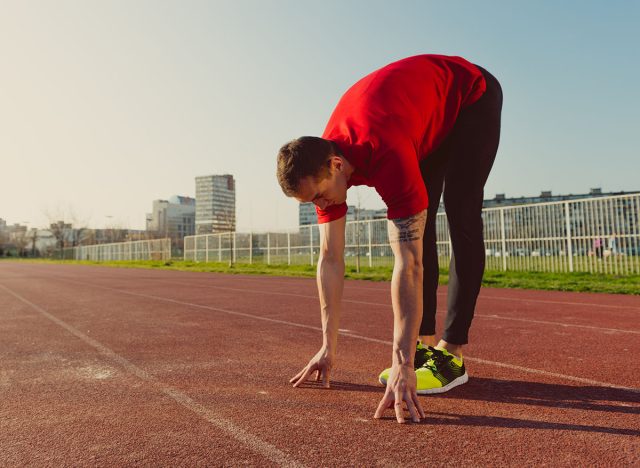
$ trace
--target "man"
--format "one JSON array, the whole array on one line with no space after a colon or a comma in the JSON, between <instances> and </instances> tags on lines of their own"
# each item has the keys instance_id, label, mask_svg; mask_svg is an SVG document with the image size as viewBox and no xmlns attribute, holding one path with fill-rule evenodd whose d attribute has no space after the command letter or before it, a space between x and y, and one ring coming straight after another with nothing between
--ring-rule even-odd
<instances>
[{"instance_id":1,"label":"man","mask_svg":"<svg viewBox=\"0 0 640 468\"><path fill-rule=\"evenodd\" d=\"M347 189L356 184L373 186L387 205L388 233L395 260L391 286L394 323L392 366L378 376L387 389L373 417L379 418L393 404L398 422L406 422L402 406L404 400L412 421L417 422L425 416L416 394L442 392L468 381L462 358L462 347L466 344L484 269L483 225L481 216L484 186L494 161L499 143L502 94L498 81L484 69L461 58L438 55L419 55L392 63L366 76L351 87L341 98L328 123L322 138L302 137L283 145L278 155L277 179L287 196L315 204L320 225L321 245L317 274L323 332L323 345L319 351L291 381L296 388L313 374L328 388L331 369L335 361L343 285L346 200ZM436 293L438 282L438 265L435 224L441 193L444 199L452 244L447 318L442 339L438 341L435 334Z\"/></svg>"}]
</instances>

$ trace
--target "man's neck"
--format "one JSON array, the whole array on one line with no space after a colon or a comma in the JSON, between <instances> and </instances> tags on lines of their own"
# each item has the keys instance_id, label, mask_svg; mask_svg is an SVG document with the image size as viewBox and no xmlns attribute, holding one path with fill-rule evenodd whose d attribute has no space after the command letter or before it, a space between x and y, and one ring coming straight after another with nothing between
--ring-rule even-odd
<instances>
[{"instance_id":1,"label":"man's neck","mask_svg":"<svg viewBox=\"0 0 640 468\"><path fill-rule=\"evenodd\" d=\"M345 174L348 182L355 169L354 166L343 156L342 157L344 161L345 169Z\"/></svg>"}]
</instances>

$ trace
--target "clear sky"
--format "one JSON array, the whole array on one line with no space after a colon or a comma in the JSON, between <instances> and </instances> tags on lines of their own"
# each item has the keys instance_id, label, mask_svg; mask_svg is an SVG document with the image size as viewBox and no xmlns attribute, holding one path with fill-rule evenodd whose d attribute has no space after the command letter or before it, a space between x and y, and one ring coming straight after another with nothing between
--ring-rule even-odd
<instances>
[{"instance_id":1,"label":"clear sky","mask_svg":"<svg viewBox=\"0 0 640 468\"><path fill-rule=\"evenodd\" d=\"M543 189L559 193L583 193L596 186L606 191L640 190L640 85L640 1L495 1L479 2L335 0L133 1L0 1L0 216L11 224L28 221L31 228L46 226L49 216L72 216L89 227L112 225L141 229L153 200L177 194L194 196L196 175L232 173L237 181L238 229L285 229L297 226L297 202L284 197L275 179L275 154L284 142L302 135L320 135L331 112L343 92L360 77L396 59L421 53L460 55L492 72L501 82L504 93L502 140L494 169L486 188L486 197L536 195ZM363 207L383 207L376 192L359 188ZM357 190L350 189L349 203L357 203Z\"/></svg>"}]
</instances>

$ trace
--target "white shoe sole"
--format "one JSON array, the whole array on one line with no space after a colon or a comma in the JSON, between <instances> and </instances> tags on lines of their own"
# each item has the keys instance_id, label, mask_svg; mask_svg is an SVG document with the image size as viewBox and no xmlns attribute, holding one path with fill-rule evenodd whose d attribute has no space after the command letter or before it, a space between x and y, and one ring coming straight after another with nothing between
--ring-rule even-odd
<instances>
[{"instance_id":1,"label":"white shoe sole","mask_svg":"<svg viewBox=\"0 0 640 468\"><path fill-rule=\"evenodd\" d=\"M455 387L463 384L468 382L468 374L466 373L451 382L445 386L437 388L422 390L417 390L416 394L422 394L420 395L429 394L433 394L444 393L450 390ZM384 378L379 378L379 382L384 386L386 386L387 382Z\"/></svg>"},{"instance_id":2,"label":"white shoe sole","mask_svg":"<svg viewBox=\"0 0 640 468\"><path fill-rule=\"evenodd\" d=\"M448 384L442 387L422 390L417 390L417 394L423 395L430 394L435 394L444 393L448 391L457 386L467 383L468 379L468 375L465 371L465 374L455 379Z\"/></svg>"}]
</instances>

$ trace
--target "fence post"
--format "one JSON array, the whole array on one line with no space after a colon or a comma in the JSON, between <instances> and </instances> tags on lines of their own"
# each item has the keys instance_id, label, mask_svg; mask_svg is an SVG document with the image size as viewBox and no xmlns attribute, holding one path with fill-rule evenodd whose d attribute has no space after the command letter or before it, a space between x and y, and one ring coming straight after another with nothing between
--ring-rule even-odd
<instances>
[{"instance_id":1,"label":"fence post","mask_svg":"<svg viewBox=\"0 0 640 468\"><path fill-rule=\"evenodd\" d=\"M209 235L205 235L205 262L208 263L209 259Z\"/></svg>"},{"instance_id":2,"label":"fence post","mask_svg":"<svg viewBox=\"0 0 640 468\"><path fill-rule=\"evenodd\" d=\"M368 245L369 261L369 265L370 269L373 265L372 264L372 226L373 220L369 220L368 223Z\"/></svg>"},{"instance_id":3,"label":"fence post","mask_svg":"<svg viewBox=\"0 0 640 468\"><path fill-rule=\"evenodd\" d=\"M506 247L506 235L505 231L504 212L504 208L500 209L501 231L501 239L502 255L503 271L507 270Z\"/></svg>"},{"instance_id":4,"label":"fence post","mask_svg":"<svg viewBox=\"0 0 640 468\"><path fill-rule=\"evenodd\" d=\"M291 265L291 253L290 236L290 232L288 232L287 235L287 243L288 251L287 249L288 261L288 265Z\"/></svg>"},{"instance_id":5,"label":"fence post","mask_svg":"<svg viewBox=\"0 0 640 468\"><path fill-rule=\"evenodd\" d=\"M218 261L221 262L222 262L222 255L221 240L222 234L218 234Z\"/></svg>"},{"instance_id":6,"label":"fence post","mask_svg":"<svg viewBox=\"0 0 640 468\"><path fill-rule=\"evenodd\" d=\"M237 238L235 230L233 233L233 252L232 250L233 258L233 263L236 263L237 261Z\"/></svg>"},{"instance_id":7,"label":"fence post","mask_svg":"<svg viewBox=\"0 0 640 468\"><path fill-rule=\"evenodd\" d=\"M252 240L253 236L251 231L249 234L249 264L252 264L252 248L253 244Z\"/></svg>"},{"instance_id":8,"label":"fence post","mask_svg":"<svg viewBox=\"0 0 640 468\"><path fill-rule=\"evenodd\" d=\"M310 245L310 265L312 266L314 265L313 246L313 225L309 225L310 237L309 235Z\"/></svg>"},{"instance_id":9,"label":"fence post","mask_svg":"<svg viewBox=\"0 0 640 468\"><path fill-rule=\"evenodd\" d=\"M267 233L267 265L270 265L270 233Z\"/></svg>"},{"instance_id":10,"label":"fence post","mask_svg":"<svg viewBox=\"0 0 640 468\"><path fill-rule=\"evenodd\" d=\"M571 230L570 215L569 202L565 202L565 220L566 224L567 246L567 250L569 270L570 272L574 272L573 265L573 258L571 236Z\"/></svg>"}]
</instances>

